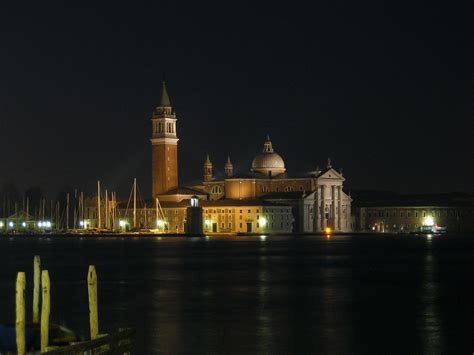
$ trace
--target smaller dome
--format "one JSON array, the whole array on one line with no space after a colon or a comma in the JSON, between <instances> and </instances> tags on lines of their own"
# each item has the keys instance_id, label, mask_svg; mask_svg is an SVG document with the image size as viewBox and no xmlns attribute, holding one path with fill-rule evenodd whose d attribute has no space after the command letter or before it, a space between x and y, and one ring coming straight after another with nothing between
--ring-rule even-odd
<instances>
[{"instance_id":1,"label":"smaller dome","mask_svg":"<svg viewBox=\"0 0 474 355\"><path fill-rule=\"evenodd\" d=\"M275 176L285 172L286 171L284 162L281 156L274 152L270 139L267 136L267 140L264 144L263 152L255 157L252 163L252 171L258 172L266 175Z\"/></svg>"}]
</instances>

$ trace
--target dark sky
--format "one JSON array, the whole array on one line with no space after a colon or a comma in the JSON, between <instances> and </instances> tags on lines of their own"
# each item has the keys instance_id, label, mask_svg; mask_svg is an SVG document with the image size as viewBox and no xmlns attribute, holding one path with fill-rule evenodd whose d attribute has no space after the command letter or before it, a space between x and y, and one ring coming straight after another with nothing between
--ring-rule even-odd
<instances>
[{"instance_id":1,"label":"dark sky","mask_svg":"<svg viewBox=\"0 0 474 355\"><path fill-rule=\"evenodd\" d=\"M474 163L472 117L473 101L472 10L445 3L438 5L431 1L328 1L297 2L293 1L148 2L144 5L134 1L94 2L3 2L0 6L0 152L0 182L10 179L22 187L39 184L52 194L66 184L91 192L99 178L107 188L126 193L135 175L144 194L150 192L150 117L159 97L162 77L165 73L171 99L178 116L180 182L201 177L206 151L220 171L229 152L237 170L247 170L253 157L261 151L266 133L270 134L275 150L282 155L290 171L314 170L317 165L323 167L328 156L336 168L342 167L349 188L394 190L401 192L426 192L473 191Z\"/></svg>"}]
</instances>

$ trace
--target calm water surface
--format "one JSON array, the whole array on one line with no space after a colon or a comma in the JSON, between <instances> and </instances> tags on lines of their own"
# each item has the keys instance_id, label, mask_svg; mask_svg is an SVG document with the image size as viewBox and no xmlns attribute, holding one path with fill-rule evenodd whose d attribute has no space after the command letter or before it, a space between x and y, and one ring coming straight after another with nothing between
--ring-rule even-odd
<instances>
[{"instance_id":1,"label":"calm water surface","mask_svg":"<svg viewBox=\"0 0 474 355\"><path fill-rule=\"evenodd\" d=\"M14 320L14 282L17 271L27 271L28 304L31 304L32 264L34 254L41 254L43 267L49 269L52 285L52 321L65 324L85 336L88 331L88 313L86 277L88 264L96 264L99 282L100 331L107 332L122 327L134 327L137 331L136 354L218 353L345 354L386 353L409 354L470 354L474 352L474 236L443 237L387 236L356 236L323 237L244 237L178 238L34 237L0 237L0 308L1 322Z\"/></svg>"}]
</instances>

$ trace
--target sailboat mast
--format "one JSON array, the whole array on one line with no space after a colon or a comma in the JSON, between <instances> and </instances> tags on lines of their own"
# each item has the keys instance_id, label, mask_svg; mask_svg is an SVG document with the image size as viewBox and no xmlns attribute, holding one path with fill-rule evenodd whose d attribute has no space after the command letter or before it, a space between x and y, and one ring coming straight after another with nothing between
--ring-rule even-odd
<instances>
[{"instance_id":1,"label":"sailboat mast","mask_svg":"<svg viewBox=\"0 0 474 355\"><path fill-rule=\"evenodd\" d=\"M156 198L155 201L155 207L156 219L155 224L156 222L156 227L158 227L159 214L158 207L158 198Z\"/></svg>"},{"instance_id":2,"label":"sailboat mast","mask_svg":"<svg viewBox=\"0 0 474 355\"><path fill-rule=\"evenodd\" d=\"M111 194L112 194L111 197L112 206L111 207L111 224L112 230L115 231L115 210L116 206L115 201L115 192L112 191Z\"/></svg>"},{"instance_id":3,"label":"sailboat mast","mask_svg":"<svg viewBox=\"0 0 474 355\"><path fill-rule=\"evenodd\" d=\"M136 207L137 199L136 201L137 195L137 189L136 182L136 178L134 178L133 192L134 194L133 199L134 197L133 206L133 227L136 228Z\"/></svg>"},{"instance_id":4,"label":"sailboat mast","mask_svg":"<svg viewBox=\"0 0 474 355\"><path fill-rule=\"evenodd\" d=\"M74 194L74 200L73 217L73 229L75 230L77 227L77 219L78 215L77 206L77 189L75 189Z\"/></svg>"},{"instance_id":5,"label":"sailboat mast","mask_svg":"<svg viewBox=\"0 0 474 355\"><path fill-rule=\"evenodd\" d=\"M84 219L84 204L83 193L81 190L80 199L80 206L81 220L83 225L82 226L83 229L87 228L86 227Z\"/></svg>"},{"instance_id":6,"label":"sailboat mast","mask_svg":"<svg viewBox=\"0 0 474 355\"><path fill-rule=\"evenodd\" d=\"M108 195L108 191L106 188L105 193L105 228L108 229L109 225L109 213Z\"/></svg>"},{"instance_id":7,"label":"sailboat mast","mask_svg":"<svg viewBox=\"0 0 474 355\"><path fill-rule=\"evenodd\" d=\"M147 211L147 207L145 202L144 207L144 222L145 228L148 228Z\"/></svg>"},{"instance_id":8,"label":"sailboat mast","mask_svg":"<svg viewBox=\"0 0 474 355\"><path fill-rule=\"evenodd\" d=\"M101 209L100 192L100 182L98 179L97 186L97 214L98 222L97 226L100 230L101 226Z\"/></svg>"},{"instance_id":9,"label":"sailboat mast","mask_svg":"<svg viewBox=\"0 0 474 355\"><path fill-rule=\"evenodd\" d=\"M67 193L66 198L66 206L67 204L66 209L66 230L69 230L69 197L70 197L69 193Z\"/></svg>"},{"instance_id":10,"label":"sailboat mast","mask_svg":"<svg viewBox=\"0 0 474 355\"><path fill-rule=\"evenodd\" d=\"M27 227L29 227L28 223L29 221L29 198L27 195L26 200L26 213Z\"/></svg>"}]
</instances>

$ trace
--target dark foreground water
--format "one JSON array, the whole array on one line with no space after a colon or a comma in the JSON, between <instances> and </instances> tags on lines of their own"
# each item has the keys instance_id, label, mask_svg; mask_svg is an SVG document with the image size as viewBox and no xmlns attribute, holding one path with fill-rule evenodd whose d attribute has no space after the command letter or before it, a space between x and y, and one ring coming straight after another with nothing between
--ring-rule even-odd
<instances>
[{"instance_id":1,"label":"dark foreground water","mask_svg":"<svg viewBox=\"0 0 474 355\"><path fill-rule=\"evenodd\" d=\"M474 352L474 236L446 237L382 236L316 236L312 237L268 237L264 239L243 237L199 239L173 238L112 238L100 237L64 238L38 237L34 238L0 237L0 322L14 320L14 282L17 271L27 271L28 305L31 305L32 265L34 254L41 254L43 266L49 270L52 284L52 320L66 325L84 335L88 333L88 314L86 277L88 264L96 264L99 282L100 331L107 332L122 327L134 327L137 331L136 354L218 353L345 354L385 353L470 354Z\"/></svg>"}]
</instances>

